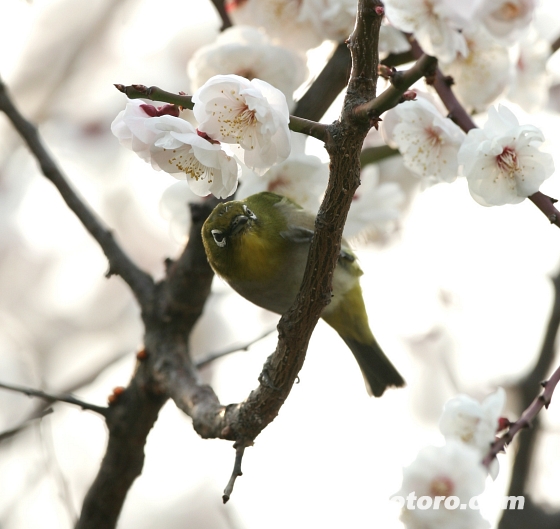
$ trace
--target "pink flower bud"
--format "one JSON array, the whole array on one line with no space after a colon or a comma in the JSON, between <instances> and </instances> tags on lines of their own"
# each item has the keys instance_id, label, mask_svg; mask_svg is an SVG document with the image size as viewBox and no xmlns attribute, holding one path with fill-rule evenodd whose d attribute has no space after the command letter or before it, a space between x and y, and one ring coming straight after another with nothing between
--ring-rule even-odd
<instances>
[{"instance_id":1,"label":"pink flower bud","mask_svg":"<svg viewBox=\"0 0 560 529\"><path fill-rule=\"evenodd\" d=\"M178 106L171 104L167 104L157 108L152 105L147 104L143 104L139 107L150 117L157 117L165 115L169 115L179 117L180 112Z\"/></svg>"}]
</instances>

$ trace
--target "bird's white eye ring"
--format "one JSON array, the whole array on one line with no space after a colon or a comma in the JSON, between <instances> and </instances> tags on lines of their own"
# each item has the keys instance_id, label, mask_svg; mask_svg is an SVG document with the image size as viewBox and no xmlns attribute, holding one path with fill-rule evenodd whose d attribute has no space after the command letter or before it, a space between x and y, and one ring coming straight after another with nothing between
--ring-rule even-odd
<instances>
[{"instance_id":1,"label":"bird's white eye ring","mask_svg":"<svg viewBox=\"0 0 560 529\"><path fill-rule=\"evenodd\" d=\"M245 205L243 205L243 209L246 215L250 218L254 220L257 218L255 214Z\"/></svg>"},{"instance_id":2,"label":"bird's white eye ring","mask_svg":"<svg viewBox=\"0 0 560 529\"><path fill-rule=\"evenodd\" d=\"M211 230L211 233L214 239L214 240L219 247L225 247L226 245L226 238L224 234L223 234L221 230L213 229L215 230Z\"/></svg>"}]
</instances>

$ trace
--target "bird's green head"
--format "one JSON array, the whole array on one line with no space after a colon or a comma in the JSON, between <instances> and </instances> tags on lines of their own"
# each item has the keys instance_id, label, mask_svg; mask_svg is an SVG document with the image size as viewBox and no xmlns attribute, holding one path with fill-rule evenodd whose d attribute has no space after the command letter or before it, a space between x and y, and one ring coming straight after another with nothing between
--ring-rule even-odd
<instances>
[{"instance_id":1,"label":"bird's green head","mask_svg":"<svg viewBox=\"0 0 560 529\"><path fill-rule=\"evenodd\" d=\"M270 192L263 192L251 196L243 200L221 203L216 207L205 222L202 228L202 237L208 259L211 265L218 274L224 277L228 277L228 271L233 273L233 268L241 265L245 268L249 264L247 260L260 260L261 255L271 249L273 245L281 243L280 231L288 224L280 209L273 207L285 198Z\"/></svg>"}]
</instances>

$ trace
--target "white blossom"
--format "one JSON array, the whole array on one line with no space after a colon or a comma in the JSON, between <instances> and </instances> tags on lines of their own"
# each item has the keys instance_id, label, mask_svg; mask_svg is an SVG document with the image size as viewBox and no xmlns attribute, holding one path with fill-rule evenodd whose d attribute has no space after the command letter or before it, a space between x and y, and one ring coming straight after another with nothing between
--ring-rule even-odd
<instances>
[{"instance_id":1,"label":"white blossom","mask_svg":"<svg viewBox=\"0 0 560 529\"><path fill-rule=\"evenodd\" d=\"M459 440L478 450L481 460L487 454L499 428L499 419L502 415L505 402L505 391L499 387L496 392L492 393L481 403L466 395L461 394L450 400L445 404L443 413L440 419L439 427L446 440L453 439Z\"/></svg>"},{"instance_id":2,"label":"white blossom","mask_svg":"<svg viewBox=\"0 0 560 529\"><path fill-rule=\"evenodd\" d=\"M379 40L379 53L385 55L391 53L397 54L407 52L410 48L410 43L402 31L391 25L383 23L380 29Z\"/></svg>"},{"instance_id":3,"label":"white blossom","mask_svg":"<svg viewBox=\"0 0 560 529\"><path fill-rule=\"evenodd\" d=\"M515 62L514 75L507 97L511 101L519 105L527 112L535 112L541 110L546 104L548 100L550 81L550 76L547 70L547 63L550 56L550 44L545 40L539 37L537 31L532 31L521 40L519 46L519 54Z\"/></svg>"},{"instance_id":4,"label":"white blossom","mask_svg":"<svg viewBox=\"0 0 560 529\"><path fill-rule=\"evenodd\" d=\"M466 56L468 52L465 39L461 32L466 23L464 9L459 5L463 2L445 2L441 0L385 0L385 12L392 25L405 32L413 33L420 45L427 54L436 56L441 62L450 62L459 54Z\"/></svg>"},{"instance_id":5,"label":"white blossom","mask_svg":"<svg viewBox=\"0 0 560 529\"><path fill-rule=\"evenodd\" d=\"M157 115L154 107L133 101L127 104L127 108L117 116L112 125L112 130L123 145L133 149L143 159L151 163L154 168L163 170L178 178L187 180L192 191L201 197L211 193L220 198L224 198L232 194L237 186L238 166L233 157L225 153L220 145L201 134L188 122L176 116L167 114Z\"/></svg>"},{"instance_id":6,"label":"white blossom","mask_svg":"<svg viewBox=\"0 0 560 529\"><path fill-rule=\"evenodd\" d=\"M304 154L292 155L285 161L269 169L262 177L249 170L243 170L240 186L236 197L242 199L254 194L264 191L270 191L287 197L309 211L317 213L321 199L327 185L329 173L328 165L315 156Z\"/></svg>"},{"instance_id":7,"label":"white blossom","mask_svg":"<svg viewBox=\"0 0 560 529\"><path fill-rule=\"evenodd\" d=\"M405 200L405 196L398 182L379 182L379 167L375 164L368 164L361 170L361 184L354 196L345 226L344 235L349 238L361 235L369 239L385 234L394 227L402 213L402 206Z\"/></svg>"},{"instance_id":8,"label":"white blossom","mask_svg":"<svg viewBox=\"0 0 560 529\"><path fill-rule=\"evenodd\" d=\"M313 26L317 34L323 38L341 42L347 39L352 32L355 24L357 8L357 2L354 0L303 0L301 3L300 20L308 20Z\"/></svg>"},{"instance_id":9,"label":"white blossom","mask_svg":"<svg viewBox=\"0 0 560 529\"><path fill-rule=\"evenodd\" d=\"M478 18L485 26L488 31L495 37L503 40L508 43L512 43L519 37L520 33L528 27L532 19L536 5L536 0L486 0L481 2L477 14Z\"/></svg>"},{"instance_id":10,"label":"white blossom","mask_svg":"<svg viewBox=\"0 0 560 529\"><path fill-rule=\"evenodd\" d=\"M478 26L475 30L466 30L462 33L466 39L468 50L468 56L457 56L455 60L448 64L442 66L444 73L451 76L455 83L453 87L454 91L462 103L468 108L478 112L485 111L490 104L505 90L511 80L511 68L509 50L503 45L491 37L483 27Z\"/></svg>"},{"instance_id":11,"label":"white blossom","mask_svg":"<svg viewBox=\"0 0 560 529\"><path fill-rule=\"evenodd\" d=\"M316 47L324 40L325 36L317 34L309 18L302 15L302 11L305 0L227 0L227 6L228 12L235 25L249 25L264 28L266 32L272 39L293 50L298 51Z\"/></svg>"},{"instance_id":12,"label":"white blossom","mask_svg":"<svg viewBox=\"0 0 560 529\"><path fill-rule=\"evenodd\" d=\"M289 113L285 96L277 89L259 79L248 80L236 75L216 75L209 80L193 94L194 114L199 123L199 130L205 133L214 140L240 145L241 149L238 154L245 165L259 174L263 174L270 167L285 160L290 152Z\"/></svg>"},{"instance_id":13,"label":"white blossom","mask_svg":"<svg viewBox=\"0 0 560 529\"><path fill-rule=\"evenodd\" d=\"M176 182L168 187L163 193L159 205L160 214L165 219L169 221L169 228L172 239L181 244L185 243L188 235L191 223L191 212L189 206L190 203L199 203L205 199L192 192L187 180L182 180Z\"/></svg>"},{"instance_id":14,"label":"white blossom","mask_svg":"<svg viewBox=\"0 0 560 529\"><path fill-rule=\"evenodd\" d=\"M542 132L536 127L529 125L521 126L513 113L501 104L498 108L490 107L488 120L483 129L474 129L469 132L458 154L459 163L463 165L463 172L467 179L470 193L477 202L484 206L511 204L519 203L537 191L545 179L552 175L554 167L551 155L540 151L539 147L544 140Z\"/></svg>"},{"instance_id":15,"label":"white blossom","mask_svg":"<svg viewBox=\"0 0 560 529\"><path fill-rule=\"evenodd\" d=\"M403 470L403 480L402 487L394 496L407 499L412 492L416 498L427 497L433 500L432 508L418 508L419 503L414 504L406 502L401 512L401 520L408 529L480 529L489 527L488 522L481 517L479 510L468 507L470 500L483 492L485 483L486 473L477 451L463 443L451 440L444 447L426 447L419 452L415 461ZM446 499L452 496L458 498L460 504L465 504L468 508L448 508L445 504ZM433 507L439 496L438 509Z\"/></svg>"},{"instance_id":16,"label":"white blossom","mask_svg":"<svg viewBox=\"0 0 560 529\"><path fill-rule=\"evenodd\" d=\"M429 178L438 182L451 182L455 180L458 174L457 152L465 136L461 129L450 120L442 115L432 103L422 96L416 100L405 102L390 110L385 116L382 126L382 131L389 144L397 147L403 156L405 166L420 177Z\"/></svg>"},{"instance_id":17,"label":"white blossom","mask_svg":"<svg viewBox=\"0 0 560 529\"><path fill-rule=\"evenodd\" d=\"M210 193L219 198L224 198L231 195L237 189L238 166L233 157L225 153L221 146L216 142L202 136L197 132L191 124L184 120L170 116L164 116L148 121L147 126L164 133L154 142L155 149L152 156L161 169L172 174L178 178L187 180L192 191L199 196L205 196Z\"/></svg>"},{"instance_id":18,"label":"white blossom","mask_svg":"<svg viewBox=\"0 0 560 529\"><path fill-rule=\"evenodd\" d=\"M139 157L148 162L151 160L150 148L158 137L158 134L145 126L146 120L152 118L146 111L146 103L138 99L128 101L124 110L119 113L111 125L111 130L115 136L119 139L120 144L136 153Z\"/></svg>"},{"instance_id":19,"label":"white blossom","mask_svg":"<svg viewBox=\"0 0 560 529\"><path fill-rule=\"evenodd\" d=\"M235 74L248 79L258 78L263 80L280 90L285 96L290 109L294 108L293 93L303 82L307 74L307 68L301 56L285 48L272 44L266 35L257 29L249 26L234 26L221 33L214 43L201 47L193 54L187 68L192 90L196 91L211 77L221 74Z\"/></svg>"}]
</instances>

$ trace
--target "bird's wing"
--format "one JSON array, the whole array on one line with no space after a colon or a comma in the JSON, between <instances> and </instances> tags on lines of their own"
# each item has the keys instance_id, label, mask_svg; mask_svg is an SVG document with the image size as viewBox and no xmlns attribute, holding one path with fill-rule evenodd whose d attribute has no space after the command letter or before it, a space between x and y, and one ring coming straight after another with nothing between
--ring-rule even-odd
<instances>
[{"instance_id":1,"label":"bird's wing","mask_svg":"<svg viewBox=\"0 0 560 529\"><path fill-rule=\"evenodd\" d=\"M313 236L314 231L300 226L288 226L288 229L280 232L281 237L288 241L296 243L310 243Z\"/></svg>"}]
</instances>

